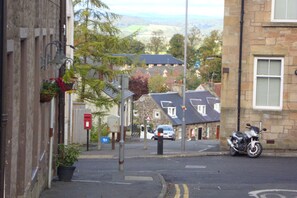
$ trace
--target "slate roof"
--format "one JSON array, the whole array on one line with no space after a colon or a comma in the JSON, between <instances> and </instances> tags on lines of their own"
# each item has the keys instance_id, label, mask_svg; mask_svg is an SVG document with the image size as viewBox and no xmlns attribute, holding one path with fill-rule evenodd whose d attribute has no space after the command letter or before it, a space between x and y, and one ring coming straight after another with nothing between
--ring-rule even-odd
<instances>
[{"instance_id":1,"label":"slate roof","mask_svg":"<svg viewBox=\"0 0 297 198\"><path fill-rule=\"evenodd\" d=\"M119 93L114 92L113 90L107 87L104 87L106 88L102 91L110 97L114 99L115 98L117 97ZM124 99L126 99L134 95L134 93L129 90L124 90ZM119 85L118 81L115 81L112 83L115 88L119 87Z\"/></svg>"},{"instance_id":2,"label":"slate roof","mask_svg":"<svg viewBox=\"0 0 297 198\"><path fill-rule=\"evenodd\" d=\"M169 54L161 54L163 55L157 54L159 55L143 54L138 55L130 54L114 54L114 56L121 56L130 58L132 60L136 59L137 60L142 61L146 64L160 64L164 65L168 64L173 65L177 64L178 65L183 65L183 61L180 60L176 58Z\"/></svg>"},{"instance_id":3,"label":"slate roof","mask_svg":"<svg viewBox=\"0 0 297 198\"><path fill-rule=\"evenodd\" d=\"M220 120L220 113L214 110L214 103L220 103L220 100L207 91L187 91L185 95L186 95L186 104L185 119L186 125L197 124L202 123L219 122ZM169 92L165 93L151 93L150 95L157 104L168 116L171 120L173 126L182 125L182 119L183 115L182 106L183 102L182 98L178 93L174 92ZM172 105L169 105L176 107L176 116L178 117L173 118L167 114L167 108L161 105L162 101L170 101ZM200 114L197 110L197 105L206 105L206 115Z\"/></svg>"}]
</instances>

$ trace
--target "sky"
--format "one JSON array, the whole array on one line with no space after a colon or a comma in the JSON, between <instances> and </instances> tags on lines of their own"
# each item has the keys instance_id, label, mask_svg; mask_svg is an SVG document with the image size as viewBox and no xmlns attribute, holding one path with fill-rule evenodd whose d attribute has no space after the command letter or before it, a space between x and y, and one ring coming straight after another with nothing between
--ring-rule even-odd
<instances>
[{"instance_id":1,"label":"sky","mask_svg":"<svg viewBox=\"0 0 297 198\"><path fill-rule=\"evenodd\" d=\"M186 11L186 0L103 0L104 3L109 7L111 12L122 15L138 16L147 15L171 16L178 15L184 15ZM219 17L223 17L224 9L224 0L188 0L188 15L210 16Z\"/></svg>"}]
</instances>

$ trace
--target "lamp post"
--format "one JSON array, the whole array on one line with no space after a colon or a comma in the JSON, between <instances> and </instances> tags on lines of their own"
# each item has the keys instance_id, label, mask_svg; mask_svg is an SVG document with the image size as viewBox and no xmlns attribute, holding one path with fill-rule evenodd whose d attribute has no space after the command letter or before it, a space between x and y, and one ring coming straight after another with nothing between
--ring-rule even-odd
<instances>
[{"instance_id":1,"label":"lamp post","mask_svg":"<svg viewBox=\"0 0 297 198\"><path fill-rule=\"evenodd\" d=\"M119 82L121 83L121 95L120 112L120 134L119 151L119 171L123 172L124 170L124 116L125 118L124 111L124 102L125 104L124 97L124 91L128 89L129 80L127 75L121 73Z\"/></svg>"},{"instance_id":2,"label":"lamp post","mask_svg":"<svg viewBox=\"0 0 297 198\"><path fill-rule=\"evenodd\" d=\"M186 102L186 93L185 95L186 89L186 79L187 61L187 39L188 19L188 0L186 0L185 9L185 28L184 45L184 65L183 82L183 104L182 108L183 112L182 117L182 132L181 147L181 151L184 152L185 150L185 144L186 126L185 120Z\"/></svg>"},{"instance_id":3,"label":"lamp post","mask_svg":"<svg viewBox=\"0 0 297 198\"><path fill-rule=\"evenodd\" d=\"M57 70L62 64L64 64L67 59L70 59L68 58L67 58L63 51L63 46L70 46L73 50L74 48L74 46L70 45L66 45L66 44L61 42L61 41L56 40L49 43L45 46L43 59L41 66L42 69L46 70L48 64L53 64L58 65L58 66ZM49 46L51 46L53 45L55 46L57 50L54 58L52 59L51 60L51 55L47 54L47 50Z\"/></svg>"}]
</instances>

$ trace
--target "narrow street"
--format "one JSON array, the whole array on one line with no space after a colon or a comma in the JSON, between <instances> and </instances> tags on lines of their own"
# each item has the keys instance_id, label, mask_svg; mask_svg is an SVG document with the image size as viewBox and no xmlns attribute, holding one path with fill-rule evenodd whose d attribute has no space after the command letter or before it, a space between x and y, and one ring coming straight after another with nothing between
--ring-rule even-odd
<instances>
[{"instance_id":1,"label":"narrow street","mask_svg":"<svg viewBox=\"0 0 297 198\"><path fill-rule=\"evenodd\" d=\"M283 153L277 157L265 149L259 158L252 159L244 155L232 157L227 154L229 152L220 152L217 141L186 141L186 147L187 149L185 153L181 153L180 148L181 141L164 141L164 155L157 155L157 141L151 140L147 142L147 149L143 149L144 141L132 141L125 143L125 149L124 172L119 171L119 149L117 144L113 151L110 144L102 145L102 150L98 151L95 147L91 147L90 151L83 152L79 161L75 164L76 168L72 182L61 182L57 181L53 182L53 188L43 193L42 198L87 197L93 198L97 197L108 198L138 197L147 198L157 197L176 198L180 197L189 198L223 198L238 197L243 198L247 197L272 198L278 197L285 198L290 198L297 197L297 173L296 169L297 159L296 154L292 152Z\"/></svg>"}]
</instances>

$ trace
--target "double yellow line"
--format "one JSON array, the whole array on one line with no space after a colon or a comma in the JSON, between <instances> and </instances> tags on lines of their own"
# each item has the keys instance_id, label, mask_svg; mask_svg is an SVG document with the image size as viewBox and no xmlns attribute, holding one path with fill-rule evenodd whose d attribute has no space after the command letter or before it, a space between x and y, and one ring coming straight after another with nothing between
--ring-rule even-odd
<instances>
[{"instance_id":1,"label":"double yellow line","mask_svg":"<svg viewBox=\"0 0 297 198\"><path fill-rule=\"evenodd\" d=\"M189 198L189 193L188 186L185 184L181 184L181 185L183 189L183 196L181 197L185 198ZM181 196L181 190L179 186L179 184L175 184L175 193L176 191L174 198L180 198Z\"/></svg>"}]
</instances>

